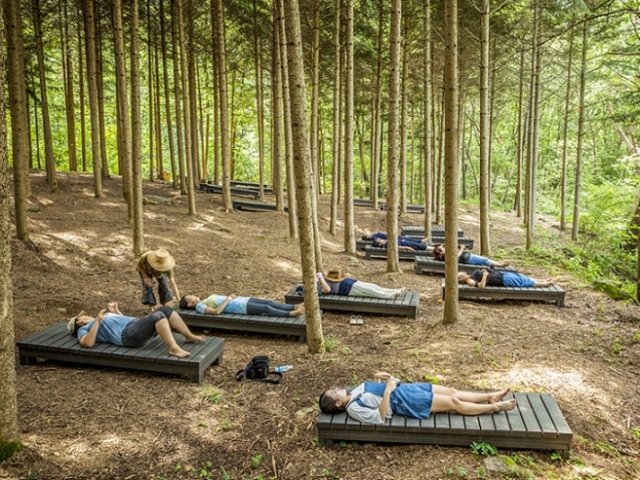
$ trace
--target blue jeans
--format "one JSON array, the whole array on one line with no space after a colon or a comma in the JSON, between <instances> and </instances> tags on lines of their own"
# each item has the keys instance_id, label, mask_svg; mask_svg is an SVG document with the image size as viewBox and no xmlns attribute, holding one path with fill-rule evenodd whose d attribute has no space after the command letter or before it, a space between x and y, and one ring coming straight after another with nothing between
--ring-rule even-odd
<instances>
[{"instance_id":1,"label":"blue jeans","mask_svg":"<svg viewBox=\"0 0 640 480\"><path fill-rule=\"evenodd\" d=\"M140 319L136 319L128 324L122 332L122 342L125 347L138 347L147 343L152 337L156 335L156 323L161 320L170 317L173 311L170 307L160 307L159 309Z\"/></svg>"},{"instance_id":2,"label":"blue jeans","mask_svg":"<svg viewBox=\"0 0 640 480\"><path fill-rule=\"evenodd\" d=\"M471 253L467 263L467 264L471 265L482 266L490 266L492 265L491 261L487 258L482 256L472 254Z\"/></svg>"},{"instance_id":3,"label":"blue jeans","mask_svg":"<svg viewBox=\"0 0 640 480\"><path fill-rule=\"evenodd\" d=\"M290 312L294 310L296 306L291 304L286 304L264 299L250 298L248 301L246 306L247 314L252 315L261 315L263 314L272 316L285 317L290 316Z\"/></svg>"},{"instance_id":4,"label":"blue jeans","mask_svg":"<svg viewBox=\"0 0 640 480\"><path fill-rule=\"evenodd\" d=\"M158 282L158 289L161 305L163 305L170 301L174 298L168 285L168 280L166 276L162 276L156 279ZM157 304L153 289L153 277L152 280L152 285L148 286L145 281L144 277L139 273L142 283L142 296L141 301L143 305L155 306Z\"/></svg>"}]
</instances>

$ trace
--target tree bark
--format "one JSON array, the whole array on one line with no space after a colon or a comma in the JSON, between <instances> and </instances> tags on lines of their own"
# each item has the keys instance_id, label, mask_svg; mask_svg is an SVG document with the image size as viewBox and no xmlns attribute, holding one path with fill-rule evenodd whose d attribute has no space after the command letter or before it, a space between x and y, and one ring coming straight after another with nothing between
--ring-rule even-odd
<instances>
[{"instance_id":1,"label":"tree bark","mask_svg":"<svg viewBox=\"0 0 640 480\"><path fill-rule=\"evenodd\" d=\"M181 74L185 73L180 71L180 46L178 28L179 17L178 4L178 0L171 0L171 30L172 46L173 80L174 94L176 135L177 141L178 171L181 196L187 194L185 174L185 159L184 146L185 136L183 136L183 125L181 91Z\"/></svg>"},{"instance_id":2,"label":"tree bark","mask_svg":"<svg viewBox=\"0 0 640 480\"><path fill-rule=\"evenodd\" d=\"M18 239L25 242L29 240L27 212L27 200L30 193L29 172L29 137L25 65L24 48L22 30L22 23L19 0L4 0L4 19L6 31L8 92L11 115L11 130L13 166L14 200L16 224L16 232Z\"/></svg>"},{"instance_id":3,"label":"tree bark","mask_svg":"<svg viewBox=\"0 0 640 480\"><path fill-rule=\"evenodd\" d=\"M458 156L458 81L458 13L457 0L448 0L445 5L445 79L444 84L445 126L446 130L445 139L445 248L450 252L457 252L458 244L457 232L458 226L459 161ZM445 260L445 295L444 324L458 322L458 260L456 254L448 254Z\"/></svg>"},{"instance_id":4,"label":"tree bark","mask_svg":"<svg viewBox=\"0 0 640 480\"><path fill-rule=\"evenodd\" d=\"M280 62L281 62L279 32L278 23L279 10L277 0L273 4L273 33L272 56L272 124L273 131L272 138L272 156L273 188L276 199L276 211L284 211L282 167L282 80Z\"/></svg>"},{"instance_id":5,"label":"tree bark","mask_svg":"<svg viewBox=\"0 0 640 480\"><path fill-rule=\"evenodd\" d=\"M489 190L490 162L490 120L489 85L489 76L490 14L490 0L482 0L481 15L480 64L480 210L480 250L482 255L486 256L490 255L490 194Z\"/></svg>"},{"instance_id":6,"label":"tree bark","mask_svg":"<svg viewBox=\"0 0 640 480\"><path fill-rule=\"evenodd\" d=\"M100 143L101 141L99 119L97 65L95 22L94 4L93 0L82 0L85 35L85 42L90 111L92 159L94 183L94 195L99 198L103 196L102 185L102 173L101 152Z\"/></svg>"},{"instance_id":7,"label":"tree bark","mask_svg":"<svg viewBox=\"0 0 640 480\"><path fill-rule=\"evenodd\" d=\"M178 188L178 176L177 172L175 147L173 133L172 116L171 103L167 61L167 36L165 20L164 7L164 1L159 2L160 31L162 58L163 81L165 104L165 112L167 128L167 136L169 145L172 182L174 188Z\"/></svg>"},{"instance_id":8,"label":"tree bark","mask_svg":"<svg viewBox=\"0 0 640 480\"><path fill-rule=\"evenodd\" d=\"M345 83L344 146L344 244L346 253L355 254L355 238L353 194L353 169L354 129L353 125L354 119L354 29L353 21L354 11L353 0L346 0L345 5L345 49L346 59L345 66L346 70Z\"/></svg>"},{"instance_id":9,"label":"tree bark","mask_svg":"<svg viewBox=\"0 0 640 480\"><path fill-rule=\"evenodd\" d=\"M5 86L6 77L5 52L4 48L0 48L0 257L2 261L0 267L0 446L4 447L16 443L19 438L15 364L16 360L15 349L12 292L12 279L11 275L12 265L10 207L11 192L7 169L7 136ZM0 6L0 45L7 45L10 50L15 47L15 37L11 43L5 43L5 24L12 29L16 28L15 17L11 18L9 14L16 14L14 9L19 8L19 2L14 2L2 0ZM6 13L3 3L14 5L8 5Z\"/></svg>"},{"instance_id":10,"label":"tree bark","mask_svg":"<svg viewBox=\"0 0 640 480\"><path fill-rule=\"evenodd\" d=\"M311 119L310 148L311 162L314 169L317 183L316 186L316 193L320 194L321 179L324 174L321 168L319 153L319 136L320 122L319 109L320 87L319 74L320 76L320 31L321 27L320 6L320 0L314 0L313 9L313 32L312 55L312 82L311 105Z\"/></svg>"},{"instance_id":11,"label":"tree bark","mask_svg":"<svg viewBox=\"0 0 640 480\"><path fill-rule=\"evenodd\" d=\"M86 38L83 43L82 32L81 34L82 28L77 27L78 47L78 71L80 111L81 131L81 146L82 168L83 173L88 171L87 153L86 117L85 112L85 85L82 47L84 43L86 52Z\"/></svg>"},{"instance_id":12,"label":"tree bark","mask_svg":"<svg viewBox=\"0 0 640 480\"><path fill-rule=\"evenodd\" d=\"M386 220L388 244L387 249L387 272L400 272L397 241L398 231L398 149L400 94L400 60L402 5L402 0L392 0L390 18L389 90L388 125L387 183L386 202Z\"/></svg>"},{"instance_id":13,"label":"tree bark","mask_svg":"<svg viewBox=\"0 0 640 480\"><path fill-rule=\"evenodd\" d=\"M131 107L131 139L133 202L134 206L133 237L133 250L136 255L142 254L145 248L144 235L142 191L141 150L141 109L139 63L139 7L138 0L132 0L131 4L130 25L130 41Z\"/></svg>"},{"instance_id":14,"label":"tree bark","mask_svg":"<svg viewBox=\"0 0 640 480\"><path fill-rule=\"evenodd\" d=\"M424 220L423 224L426 237L428 241L431 239L431 228L433 221L433 204L432 200L433 184L434 179L432 165L433 145L431 141L433 134L432 111L432 88L433 84L431 54L431 0L425 0L423 7L424 29L424 41L423 50L424 60L423 83L423 141L424 189Z\"/></svg>"},{"instance_id":15,"label":"tree bark","mask_svg":"<svg viewBox=\"0 0 640 480\"><path fill-rule=\"evenodd\" d=\"M77 147L76 132L75 111L73 65L70 44L67 4L65 0L61 12L61 22L63 25L62 46L63 50L63 58L65 93L65 103L66 123L69 163L69 170L74 172L77 171Z\"/></svg>"},{"instance_id":16,"label":"tree bark","mask_svg":"<svg viewBox=\"0 0 640 480\"><path fill-rule=\"evenodd\" d=\"M306 111L306 96L299 12L297 0L284 0L288 39L287 59L290 78L291 111L294 163L296 179L295 183L297 192L296 197L299 203L298 218L300 229L300 247L305 299L307 345L310 353L324 353L324 342L322 330L322 322L316 285L316 267L314 257L315 242L312 218L317 215L312 206L312 196L314 192L312 186L313 178L309 149L308 126Z\"/></svg>"},{"instance_id":17,"label":"tree bark","mask_svg":"<svg viewBox=\"0 0 640 480\"><path fill-rule=\"evenodd\" d=\"M258 21L257 0L253 0L254 28L254 54L256 89L256 103L258 135L259 191L261 198L264 196L264 155L265 151L264 118L264 104L262 66L261 43L261 38L259 34Z\"/></svg>"},{"instance_id":18,"label":"tree bark","mask_svg":"<svg viewBox=\"0 0 640 480\"><path fill-rule=\"evenodd\" d=\"M341 61L340 34L341 0L335 0L334 13L334 29L333 34L334 56L334 64L333 107L333 123L332 146L332 171L331 206L330 225L329 230L331 234L335 236L337 231L338 194L340 187L338 179L340 142L340 100L341 82L340 67Z\"/></svg>"},{"instance_id":19,"label":"tree bark","mask_svg":"<svg viewBox=\"0 0 640 480\"><path fill-rule=\"evenodd\" d=\"M523 166L524 140L524 131L526 131L523 125L524 85L524 79L525 71L524 64L525 52L523 47L520 53L519 89L518 100L517 139L517 172L516 189L514 203L514 208L516 211L516 216L520 219L522 216L522 174Z\"/></svg>"},{"instance_id":20,"label":"tree bark","mask_svg":"<svg viewBox=\"0 0 640 480\"><path fill-rule=\"evenodd\" d=\"M401 67L400 82L400 96L399 145L399 166L400 170L399 189L399 210L401 217L407 214L407 132L408 102L407 93L409 81L409 45L410 21L411 17L407 14L409 11L410 0L403 0L402 5L403 11L406 12L402 17Z\"/></svg>"},{"instance_id":21,"label":"tree bark","mask_svg":"<svg viewBox=\"0 0 640 480\"><path fill-rule=\"evenodd\" d=\"M566 229L566 194L567 172L568 142L568 134L569 118L571 111L571 91L572 69L572 65L574 45L574 30L571 31L567 70L567 86L565 100L565 104L563 124L563 144L562 163L561 186L560 224L560 230L563 231Z\"/></svg>"},{"instance_id":22,"label":"tree bark","mask_svg":"<svg viewBox=\"0 0 640 480\"><path fill-rule=\"evenodd\" d=\"M195 100L191 94L191 79L187 78L194 72L190 72L187 60L188 55L185 42L183 6L182 0L178 0L177 8L178 14L178 33L180 48L180 60L182 76L182 88L184 129L185 159L187 170L187 178L186 189L188 201L188 213L193 216L196 215L196 208L194 187L196 183L195 174L197 168L195 164L195 160L197 155L197 141L194 142L194 138L198 138L191 121L191 112L195 117Z\"/></svg>"},{"instance_id":23,"label":"tree bark","mask_svg":"<svg viewBox=\"0 0 640 480\"><path fill-rule=\"evenodd\" d=\"M571 236L572 240L577 241L579 230L580 204L582 158L584 136L585 110L585 94L587 59L587 54L588 22L585 18L583 25L582 49L581 62L579 103L578 110L579 114L578 123L575 183L574 200L573 217L572 232Z\"/></svg>"},{"instance_id":24,"label":"tree bark","mask_svg":"<svg viewBox=\"0 0 640 480\"><path fill-rule=\"evenodd\" d=\"M38 68L38 73L40 88L40 99L42 115L45 156L46 180L51 186L53 193L58 190L55 161L53 151L53 142L49 109L44 54L43 41L41 27L41 11L40 0L32 0L31 4L32 8L34 35Z\"/></svg>"}]
</instances>

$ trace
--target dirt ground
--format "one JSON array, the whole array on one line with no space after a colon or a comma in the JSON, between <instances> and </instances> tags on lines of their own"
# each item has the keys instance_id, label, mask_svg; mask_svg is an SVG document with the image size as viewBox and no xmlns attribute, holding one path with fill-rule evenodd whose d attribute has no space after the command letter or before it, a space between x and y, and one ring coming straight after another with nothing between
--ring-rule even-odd
<instances>
[{"instance_id":1,"label":"dirt ground","mask_svg":"<svg viewBox=\"0 0 640 480\"><path fill-rule=\"evenodd\" d=\"M374 371L386 370L409 382L435 376L441 384L468 390L508 386L517 391L549 392L554 396L574 433L571 458L563 463L549 452L499 450L515 460L518 470L512 478L640 479L640 308L611 300L566 274L523 265L523 272L538 278L554 274L568 293L565 309L552 304L509 302L461 302L461 319L452 326L442 325L443 311L439 276L415 275L412 262L402 262L403 274L388 275L385 262L343 253L342 232L335 238L328 234L329 200L324 195L319 204L325 266L342 265L353 278L422 292L418 319L365 315L363 326L350 325L346 314L325 312L322 327L332 349L324 355L309 355L306 345L286 337L206 332L226 338L223 364L209 368L201 386L179 377L106 369L80 368L48 363L17 367L19 422L25 450L0 465L0 479L317 479L396 479L503 478L507 475L485 470L484 461L468 448L408 445L348 444L328 449L318 446L315 424L318 394L330 385L351 385L371 377ZM90 175L59 173L60 193L51 194L41 173L31 176L33 193L28 211L32 245L13 240L15 338L23 338L84 309L93 314L115 299L123 312L134 315L144 314L119 177L104 180L105 198L93 198ZM174 203L145 206L145 237L148 248L167 247L177 259L176 277L181 293L246 295L282 300L286 291L301 278L297 240L289 239L286 213L222 211L221 196L197 192L197 217L187 217L187 200L164 183L144 184L144 194L172 198ZM236 381L233 374L257 354L269 354L274 364L293 364L282 386ZM495 252L524 244L521 222L513 213L493 212L492 243ZM384 213L357 207L356 220L358 230L384 230ZM465 235L479 239L476 208L463 207L460 218ZM538 230L555 243L565 241L550 219L540 219ZM401 224L420 224L421 216L409 214Z\"/></svg>"}]
</instances>

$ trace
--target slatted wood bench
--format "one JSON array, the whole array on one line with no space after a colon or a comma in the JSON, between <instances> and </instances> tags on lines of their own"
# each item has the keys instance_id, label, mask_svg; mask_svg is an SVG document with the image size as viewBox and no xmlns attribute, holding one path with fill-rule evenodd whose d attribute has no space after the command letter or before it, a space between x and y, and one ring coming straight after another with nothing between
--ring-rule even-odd
<instances>
[{"instance_id":1,"label":"slatted wood bench","mask_svg":"<svg viewBox=\"0 0 640 480\"><path fill-rule=\"evenodd\" d=\"M230 191L231 195L251 197L251 198L256 199L260 198L260 193L258 190L254 190L246 188L230 187ZM215 185L204 183L200 183L200 190L202 190L210 193L219 194L223 194L223 186L219 185Z\"/></svg>"},{"instance_id":2,"label":"slatted wood bench","mask_svg":"<svg viewBox=\"0 0 640 480\"><path fill-rule=\"evenodd\" d=\"M216 315L206 314L202 314L193 309L185 309L175 308L176 312L182 317L187 325L196 327L235 331L285 335L299 337L300 341L306 341L306 321L304 316L292 317L281 317L262 315L249 315L224 313Z\"/></svg>"},{"instance_id":3,"label":"slatted wood bench","mask_svg":"<svg viewBox=\"0 0 640 480\"><path fill-rule=\"evenodd\" d=\"M410 318L417 318L418 314L420 295L416 292L405 292L396 299L382 299L366 297L335 295L336 294L319 295L320 308L323 310L329 310L349 312L383 314L409 317ZM293 287L285 296L285 303L292 304L298 304L304 302L304 296L296 292L298 287Z\"/></svg>"},{"instance_id":4,"label":"slatted wood bench","mask_svg":"<svg viewBox=\"0 0 640 480\"><path fill-rule=\"evenodd\" d=\"M459 287L459 299L472 299L485 298L505 300L544 301L555 302L558 307L563 307L565 304L565 291L558 284L547 287L491 287L479 288L461 284ZM442 279L442 295L443 301L445 294L445 279Z\"/></svg>"},{"instance_id":5,"label":"slatted wood bench","mask_svg":"<svg viewBox=\"0 0 640 480\"><path fill-rule=\"evenodd\" d=\"M207 337L206 342L187 343L182 335L174 333L178 346L192 354L187 358L179 358L169 355L168 348L158 335L144 346L135 348L120 347L110 344L97 344L91 348L82 347L76 338L69 335L66 322L60 322L17 342L20 364L34 364L39 359L58 361L86 366L98 366L183 375L195 382L202 382L205 372L209 366L222 363L224 339L215 337Z\"/></svg>"},{"instance_id":6,"label":"slatted wood bench","mask_svg":"<svg viewBox=\"0 0 640 480\"><path fill-rule=\"evenodd\" d=\"M425 256L416 256L415 259L414 269L417 274L429 273L434 274L444 274L445 268L445 262L437 260L431 257ZM470 273L477 269L490 269L490 267L484 266L464 264L458 263L458 271ZM512 272L516 272L516 269L510 266L505 267L493 267L497 270Z\"/></svg>"},{"instance_id":7,"label":"slatted wood bench","mask_svg":"<svg viewBox=\"0 0 640 480\"><path fill-rule=\"evenodd\" d=\"M360 251L366 251L366 246L373 246L373 242L369 240L365 240L361 239L356 240L356 249ZM474 240L470 238L459 237L459 244L465 246L465 248L471 250L474 246ZM431 252L430 247L436 244L444 244L444 238L433 237L431 242L426 242L427 248L427 252ZM407 237L415 238L417 240L422 240L423 237L412 237L408 234ZM431 253L427 253L427 255L431 255Z\"/></svg>"},{"instance_id":8,"label":"slatted wood bench","mask_svg":"<svg viewBox=\"0 0 640 480\"><path fill-rule=\"evenodd\" d=\"M365 259L380 258L387 258L387 249L385 248L374 247L371 245L367 245L365 248ZM420 250L422 251L398 249L399 259L414 260L416 256L423 255L428 255L433 254L428 250Z\"/></svg>"},{"instance_id":9,"label":"slatted wood bench","mask_svg":"<svg viewBox=\"0 0 640 480\"><path fill-rule=\"evenodd\" d=\"M373 246L373 241L371 240L364 240L361 238L356 240L356 250L363 251L365 251L367 246ZM426 242L427 248L434 245L432 242ZM411 237L416 239L417 240L422 240L422 237Z\"/></svg>"},{"instance_id":10,"label":"slatted wood bench","mask_svg":"<svg viewBox=\"0 0 640 480\"><path fill-rule=\"evenodd\" d=\"M401 234L405 235L412 236L424 237L425 230L423 226L401 226L400 228ZM445 230L443 226L432 226L431 233L432 237L445 237ZM458 228L458 237L463 237L463 230L460 228Z\"/></svg>"},{"instance_id":11,"label":"slatted wood bench","mask_svg":"<svg viewBox=\"0 0 640 480\"><path fill-rule=\"evenodd\" d=\"M271 203L234 200L233 199L232 204L234 210L253 211L276 211L276 205ZM288 213L288 206L284 206L284 211Z\"/></svg>"},{"instance_id":12,"label":"slatted wood bench","mask_svg":"<svg viewBox=\"0 0 640 480\"><path fill-rule=\"evenodd\" d=\"M249 182L233 180L230 180L230 185L234 187L244 188L251 189L259 191L260 187L259 183L255 182ZM273 193L273 188L264 183L263 188L264 193Z\"/></svg>"},{"instance_id":13,"label":"slatted wood bench","mask_svg":"<svg viewBox=\"0 0 640 480\"><path fill-rule=\"evenodd\" d=\"M355 206L372 207L373 205L373 201L368 199L353 198L353 205ZM380 203L378 203L378 209L380 209Z\"/></svg>"},{"instance_id":14,"label":"slatted wood bench","mask_svg":"<svg viewBox=\"0 0 640 480\"><path fill-rule=\"evenodd\" d=\"M424 206L422 205L406 205L406 209L407 213L424 213ZM380 202L378 207L382 210L386 211L387 210L386 203L387 202ZM398 210L400 207L398 203L398 205Z\"/></svg>"},{"instance_id":15,"label":"slatted wood bench","mask_svg":"<svg viewBox=\"0 0 640 480\"><path fill-rule=\"evenodd\" d=\"M522 393L515 393L518 404L515 410L472 416L463 416L453 412L437 413L424 420L394 415L383 424L379 425L363 424L348 417L346 413L331 415L320 413L317 423L319 441L323 446L332 447L335 442L350 441L467 446L474 442L486 442L496 447L505 448L547 450L554 450L559 452L566 458L569 452L573 433L556 402L550 394Z\"/></svg>"}]
</instances>

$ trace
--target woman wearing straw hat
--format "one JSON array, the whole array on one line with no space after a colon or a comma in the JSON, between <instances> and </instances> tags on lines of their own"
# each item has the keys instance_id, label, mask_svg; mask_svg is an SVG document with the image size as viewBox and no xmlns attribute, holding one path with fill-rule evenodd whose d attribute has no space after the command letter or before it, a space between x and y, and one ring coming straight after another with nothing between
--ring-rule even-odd
<instances>
[{"instance_id":1,"label":"woman wearing straw hat","mask_svg":"<svg viewBox=\"0 0 640 480\"><path fill-rule=\"evenodd\" d=\"M394 299L401 295L405 290L404 288L396 289L391 289L382 287L376 284L365 282L345 277L339 267L331 267L325 275L318 273L317 275L319 282L319 294L334 294L348 296L356 296L386 299Z\"/></svg>"},{"instance_id":2,"label":"woman wearing straw hat","mask_svg":"<svg viewBox=\"0 0 640 480\"><path fill-rule=\"evenodd\" d=\"M137 269L140 275L142 282L142 303L148 307L148 311L152 312L157 304L153 289L153 282L155 278L158 282L158 289L161 305L165 306L176 298L180 298L180 294L175 280L174 273L175 258L164 248L160 248L156 250L151 250L143 253L140 257L137 264Z\"/></svg>"}]
</instances>

